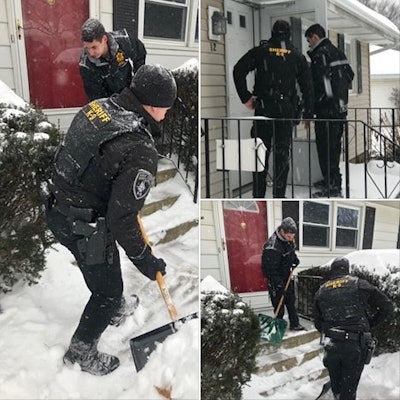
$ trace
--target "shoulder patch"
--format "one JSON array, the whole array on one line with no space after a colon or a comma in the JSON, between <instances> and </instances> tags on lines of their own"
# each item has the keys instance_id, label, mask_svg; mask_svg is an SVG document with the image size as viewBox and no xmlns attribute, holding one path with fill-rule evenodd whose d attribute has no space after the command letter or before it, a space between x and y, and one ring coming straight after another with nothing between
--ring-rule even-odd
<instances>
[{"instance_id":1,"label":"shoulder patch","mask_svg":"<svg viewBox=\"0 0 400 400\"><path fill-rule=\"evenodd\" d=\"M140 168L135 178L132 189L135 199L138 200L142 199L147 196L153 181L153 175L148 171Z\"/></svg>"}]
</instances>

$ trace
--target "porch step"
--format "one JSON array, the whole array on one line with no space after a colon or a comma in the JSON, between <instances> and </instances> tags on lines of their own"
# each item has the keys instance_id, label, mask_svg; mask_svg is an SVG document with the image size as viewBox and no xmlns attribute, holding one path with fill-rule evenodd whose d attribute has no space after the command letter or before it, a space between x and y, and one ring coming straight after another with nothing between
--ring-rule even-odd
<instances>
[{"instance_id":1,"label":"porch step","mask_svg":"<svg viewBox=\"0 0 400 400\"><path fill-rule=\"evenodd\" d=\"M261 374L267 377L273 375L273 386L268 386L268 390L261 392L260 395L268 397L281 389L287 384L293 384L293 381L299 381L299 386L301 380L310 381L321 379L327 376L328 372L324 367L320 356L323 352L323 348L320 344L320 336L318 330L313 329L303 332L288 332L280 344L262 343L260 345L261 349L257 357L257 365Z\"/></svg>"},{"instance_id":2,"label":"porch step","mask_svg":"<svg viewBox=\"0 0 400 400\"><path fill-rule=\"evenodd\" d=\"M300 330L298 334L292 334L284 337L281 343L276 344L265 342L261 343L263 351L270 350L270 352L274 352L278 350L278 348L284 348L286 349L296 347L312 341L320 337L319 332L315 329L310 330L302 332Z\"/></svg>"},{"instance_id":3,"label":"porch step","mask_svg":"<svg viewBox=\"0 0 400 400\"><path fill-rule=\"evenodd\" d=\"M305 362L319 356L322 351L322 348L319 344L319 338L295 347L288 347L290 348L281 347L274 351L267 348L260 352L259 356L257 358L257 362L259 366L259 371L266 372L273 369L278 372L286 371L297 366L301 365Z\"/></svg>"},{"instance_id":4,"label":"porch step","mask_svg":"<svg viewBox=\"0 0 400 400\"><path fill-rule=\"evenodd\" d=\"M329 376L328 370L322 366L322 361L320 366L309 366L304 365L291 371L290 378L285 377L284 373L278 373L280 374L279 378L275 373L273 382L275 383L266 390L259 393L262 396L268 397L280 391L289 383L292 387L298 382L299 387L308 382L321 380L321 389L326 380L325 378ZM306 373L303 372L307 366ZM309 361L308 364L312 364L312 361Z\"/></svg>"},{"instance_id":5,"label":"porch step","mask_svg":"<svg viewBox=\"0 0 400 400\"><path fill-rule=\"evenodd\" d=\"M174 168L166 168L168 169L163 169L158 171L155 180L155 184L157 185L167 181L170 179L174 178L177 172L178 171Z\"/></svg>"},{"instance_id":6,"label":"porch step","mask_svg":"<svg viewBox=\"0 0 400 400\"><path fill-rule=\"evenodd\" d=\"M198 220L190 220L192 221L187 221L180 224L172 228L168 229L165 231L165 235L162 239L157 242L157 244L161 244L168 243L176 239L180 236L186 233L192 228L198 226Z\"/></svg>"},{"instance_id":7,"label":"porch step","mask_svg":"<svg viewBox=\"0 0 400 400\"><path fill-rule=\"evenodd\" d=\"M169 208L179 199L179 195L175 195L177 196L169 196L169 197L146 204L144 206L141 210L140 213L141 216L146 216L151 214L157 211Z\"/></svg>"}]
</instances>

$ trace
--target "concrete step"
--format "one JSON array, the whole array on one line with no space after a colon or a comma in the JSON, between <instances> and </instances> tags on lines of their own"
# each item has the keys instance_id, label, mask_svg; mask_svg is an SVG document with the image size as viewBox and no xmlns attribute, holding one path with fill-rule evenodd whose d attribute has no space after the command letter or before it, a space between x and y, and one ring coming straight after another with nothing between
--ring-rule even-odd
<instances>
[{"instance_id":1,"label":"concrete step","mask_svg":"<svg viewBox=\"0 0 400 400\"><path fill-rule=\"evenodd\" d=\"M151 214L157 211L165 209L170 207L179 199L179 195L175 195L177 196L170 196L166 198L143 205L145 206L141 209L140 214L142 216L146 216Z\"/></svg>"},{"instance_id":2,"label":"concrete step","mask_svg":"<svg viewBox=\"0 0 400 400\"><path fill-rule=\"evenodd\" d=\"M177 170L174 168L168 168L160 170L159 170L156 175L155 181L155 185L157 185L167 181L170 179L174 178L177 173Z\"/></svg>"},{"instance_id":3,"label":"concrete step","mask_svg":"<svg viewBox=\"0 0 400 400\"><path fill-rule=\"evenodd\" d=\"M296 383L300 386L306 382L316 381L321 380L321 391L323 385L327 380L323 379L329 376L327 369L322 366L322 361L318 363L311 361L307 364L311 364L313 365L302 366L297 369L292 371L289 375L282 372L283 373L274 374L274 384L268 387L268 390L260 392L259 394L267 398L282 390L285 386L289 384L293 387Z\"/></svg>"},{"instance_id":4,"label":"concrete step","mask_svg":"<svg viewBox=\"0 0 400 400\"><path fill-rule=\"evenodd\" d=\"M320 335L318 331L314 329L307 331L301 331L294 333L289 331L283 338L282 342L275 344L274 343L262 342L261 345L262 349L264 350L268 349L271 352L277 351L281 348L293 348L304 344L312 341L320 337Z\"/></svg>"},{"instance_id":5,"label":"concrete step","mask_svg":"<svg viewBox=\"0 0 400 400\"><path fill-rule=\"evenodd\" d=\"M190 220L192 221L187 221L180 224L172 228L166 230L163 238L157 242L157 244L161 244L168 243L176 239L187 232L192 228L198 226L198 220Z\"/></svg>"},{"instance_id":6,"label":"concrete step","mask_svg":"<svg viewBox=\"0 0 400 400\"><path fill-rule=\"evenodd\" d=\"M272 352L270 348L262 349L257 357L257 364L261 372L267 372L273 369L278 372L286 371L298 366L318 356L323 350L319 343L319 338L293 348L280 348Z\"/></svg>"}]
</instances>

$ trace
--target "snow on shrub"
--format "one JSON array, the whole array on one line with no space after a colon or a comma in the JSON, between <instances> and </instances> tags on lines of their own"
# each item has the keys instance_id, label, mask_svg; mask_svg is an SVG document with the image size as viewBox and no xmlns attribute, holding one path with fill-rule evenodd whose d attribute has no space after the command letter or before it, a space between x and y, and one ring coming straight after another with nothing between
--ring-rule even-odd
<instances>
[{"instance_id":1,"label":"snow on shrub","mask_svg":"<svg viewBox=\"0 0 400 400\"><path fill-rule=\"evenodd\" d=\"M205 400L217 400L221 399L228 400L240 399L243 385L251 379L251 374L256 371L256 358L260 335L260 330L258 318L248 305L242 301L240 297L227 291L223 293L213 291L202 294L201 309L201 367L202 371L201 398Z\"/></svg>"},{"instance_id":2,"label":"snow on shrub","mask_svg":"<svg viewBox=\"0 0 400 400\"><path fill-rule=\"evenodd\" d=\"M167 114L163 126L163 134L162 143L157 143L157 148L161 154L168 156L176 155L184 166L186 171L196 172L198 161L198 69L197 60L191 59L180 67L172 71L177 84L177 88L178 98L175 102L175 104Z\"/></svg>"},{"instance_id":3,"label":"snow on shrub","mask_svg":"<svg viewBox=\"0 0 400 400\"><path fill-rule=\"evenodd\" d=\"M9 292L17 281L24 281L30 284L36 283L45 266L45 250L49 247L53 240L50 235L44 218L39 188L42 181L50 176L51 165L55 150L60 138L58 130L47 121L43 113L26 105L5 102L3 97L0 101L0 166L1 170L0 181L1 190L0 195L0 292ZM12 91L1 82L2 86L2 94Z\"/></svg>"}]
</instances>

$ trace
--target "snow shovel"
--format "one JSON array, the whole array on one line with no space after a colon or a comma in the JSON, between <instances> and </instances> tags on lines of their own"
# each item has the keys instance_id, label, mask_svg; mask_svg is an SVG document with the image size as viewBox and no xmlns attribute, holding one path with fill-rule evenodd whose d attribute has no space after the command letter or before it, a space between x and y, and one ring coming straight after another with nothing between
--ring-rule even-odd
<instances>
[{"instance_id":1,"label":"snow shovel","mask_svg":"<svg viewBox=\"0 0 400 400\"><path fill-rule=\"evenodd\" d=\"M283 303L285 295L287 291L293 274L293 269L291 271L285 286L284 291L281 297L276 310L273 317L268 316L260 313L259 316L261 331L261 337L262 339L271 343L279 343L281 342L287 327L287 321L283 319L277 318L277 314L278 315Z\"/></svg>"},{"instance_id":2,"label":"snow shovel","mask_svg":"<svg viewBox=\"0 0 400 400\"><path fill-rule=\"evenodd\" d=\"M178 331L183 323L187 321L198 317L197 313L194 313L188 316L178 319L178 313L170 295L168 288L161 273L157 271L156 278L157 282L171 318L172 322L151 331L130 339L130 346L136 369L139 372L145 365L148 359L159 343L161 343L170 335ZM145 242L149 245L149 241L139 216L138 217L139 225Z\"/></svg>"}]
</instances>

